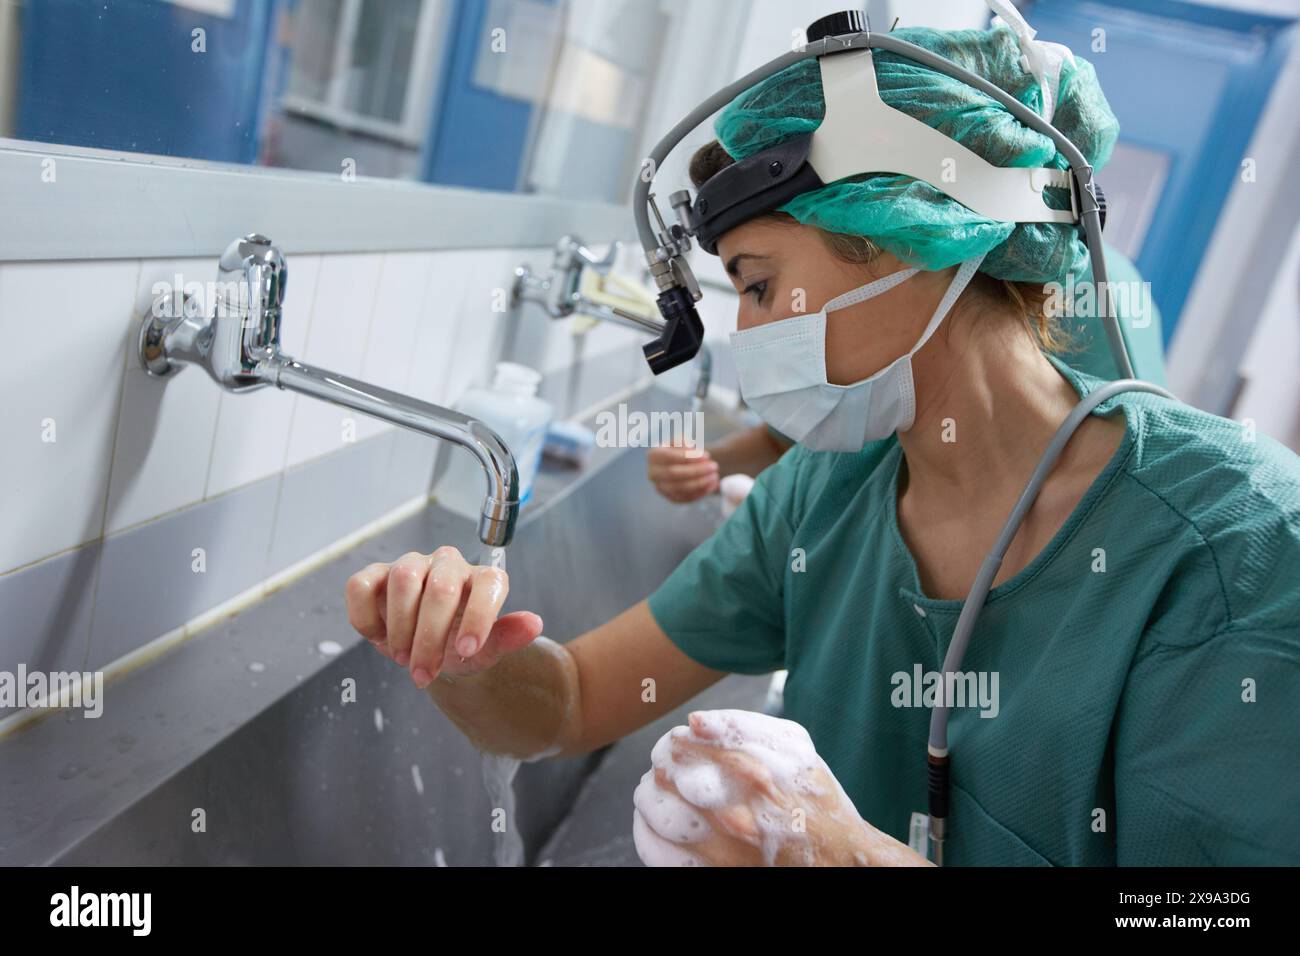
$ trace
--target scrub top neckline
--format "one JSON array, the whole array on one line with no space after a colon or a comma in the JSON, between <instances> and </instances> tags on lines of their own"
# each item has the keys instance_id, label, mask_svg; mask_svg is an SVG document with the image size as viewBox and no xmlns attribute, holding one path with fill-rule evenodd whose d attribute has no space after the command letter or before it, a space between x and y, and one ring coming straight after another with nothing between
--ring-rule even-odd
<instances>
[{"instance_id":1,"label":"scrub top neckline","mask_svg":"<svg viewBox=\"0 0 1300 956\"><path fill-rule=\"evenodd\" d=\"M1123 411L1125 427L1123 438L1107 464L1094 479L1067 519L1048 542L1027 565L1011 578L990 589L985 600L987 604L1006 596L1028 583L1047 566L1097 503L1135 446L1135 414L1141 414L1134 408L1120 408L1118 396L1113 396L1091 411L1090 415L1109 417L1118 409ZM896 440L889 454L893 455L887 507L887 520L896 547L905 561L910 581L906 596L922 608L930 610L960 612L966 598L937 599L927 596L922 589L916 562L902 535L897 516L898 482L904 458L900 444ZM1080 373L1048 353L1047 357L1082 399L1091 392Z\"/></svg>"}]
</instances>

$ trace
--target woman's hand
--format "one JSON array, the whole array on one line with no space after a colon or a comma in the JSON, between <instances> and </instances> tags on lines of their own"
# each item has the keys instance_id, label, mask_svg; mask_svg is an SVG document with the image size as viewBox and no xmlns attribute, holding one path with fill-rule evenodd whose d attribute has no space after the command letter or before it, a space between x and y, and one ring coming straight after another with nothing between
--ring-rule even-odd
<instances>
[{"instance_id":1,"label":"woman's hand","mask_svg":"<svg viewBox=\"0 0 1300 956\"><path fill-rule=\"evenodd\" d=\"M354 574L345 585L349 622L383 654L407 669L417 686L423 689L438 675L467 676L489 668L501 658L530 644L542 633L542 618L530 612L517 612L498 617L508 592L507 572L495 567L470 565L456 548L447 546L427 555L411 552L391 564L375 563Z\"/></svg>"},{"instance_id":2,"label":"woman's hand","mask_svg":"<svg viewBox=\"0 0 1300 956\"><path fill-rule=\"evenodd\" d=\"M692 712L689 727L675 727L653 748L652 765L634 795L634 838L639 855L647 865L786 866L926 865L923 857L863 821L825 763L817 756L805 729L793 722L747 711Z\"/></svg>"},{"instance_id":3,"label":"woman's hand","mask_svg":"<svg viewBox=\"0 0 1300 956\"><path fill-rule=\"evenodd\" d=\"M717 490L719 485L719 466L706 449L687 447L679 443L649 449L647 457L648 478L662 496L673 502L684 503L694 501Z\"/></svg>"}]
</instances>

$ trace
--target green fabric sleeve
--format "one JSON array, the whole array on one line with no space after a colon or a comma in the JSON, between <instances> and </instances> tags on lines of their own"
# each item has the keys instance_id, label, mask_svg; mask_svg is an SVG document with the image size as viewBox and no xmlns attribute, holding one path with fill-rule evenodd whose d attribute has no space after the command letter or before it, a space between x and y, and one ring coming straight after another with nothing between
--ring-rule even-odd
<instances>
[{"instance_id":1,"label":"green fabric sleeve","mask_svg":"<svg viewBox=\"0 0 1300 956\"><path fill-rule=\"evenodd\" d=\"M763 674L785 666L784 580L793 534L793 507L801 455L798 449L763 471L747 498L710 538L697 547L648 599L650 612L671 641L692 659L708 667L733 673Z\"/></svg>"},{"instance_id":2,"label":"green fabric sleeve","mask_svg":"<svg viewBox=\"0 0 1300 956\"><path fill-rule=\"evenodd\" d=\"M1300 724L1300 646L1296 628L1225 630L1191 647L1160 645L1138 656L1130 671L1114 729L1117 862L1121 865L1156 866L1199 865L1300 865L1300 768L1295 759L1296 729Z\"/></svg>"}]
</instances>

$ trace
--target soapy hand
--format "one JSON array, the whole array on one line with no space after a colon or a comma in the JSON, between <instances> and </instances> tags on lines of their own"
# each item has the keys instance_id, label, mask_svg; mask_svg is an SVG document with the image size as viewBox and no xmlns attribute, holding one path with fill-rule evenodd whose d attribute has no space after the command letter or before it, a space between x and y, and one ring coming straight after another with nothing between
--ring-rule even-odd
<instances>
[{"instance_id":1,"label":"soapy hand","mask_svg":"<svg viewBox=\"0 0 1300 956\"><path fill-rule=\"evenodd\" d=\"M648 478L662 496L673 502L688 503L718 490L719 482L719 465L705 449L688 447L679 442L649 449L647 457Z\"/></svg>"},{"instance_id":2,"label":"soapy hand","mask_svg":"<svg viewBox=\"0 0 1300 956\"><path fill-rule=\"evenodd\" d=\"M442 547L428 555L410 552L391 564L373 563L352 576L347 582L346 594L349 622L381 653L408 669L413 680L422 689L439 675L468 676L493 666L499 659L533 642L542 632L542 619L532 612L517 612L497 617L508 593L508 577L502 568L470 565L455 547Z\"/></svg>"},{"instance_id":3,"label":"soapy hand","mask_svg":"<svg viewBox=\"0 0 1300 956\"><path fill-rule=\"evenodd\" d=\"M676 727L661 738L652 751L652 768L644 776L634 795L633 837L639 856L649 866L815 866L924 865L926 861L903 844L865 823L825 763L818 756L805 728L791 721L736 709L691 713L688 727Z\"/></svg>"}]
</instances>

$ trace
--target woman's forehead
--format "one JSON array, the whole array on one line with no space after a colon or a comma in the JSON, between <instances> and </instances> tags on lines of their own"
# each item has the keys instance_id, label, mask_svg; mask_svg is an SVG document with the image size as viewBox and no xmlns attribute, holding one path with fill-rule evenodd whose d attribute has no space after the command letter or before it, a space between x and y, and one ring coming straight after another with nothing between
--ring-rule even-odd
<instances>
[{"instance_id":1,"label":"woman's forehead","mask_svg":"<svg viewBox=\"0 0 1300 956\"><path fill-rule=\"evenodd\" d=\"M792 244L801 240L801 233L808 229L795 223L769 219L756 219L736 227L721 236L718 241L717 250L720 259L728 272L734 274L731 267L733 262L739 264L758 259L771 259L789 250Z\"/></svg>"}]
</instances>

